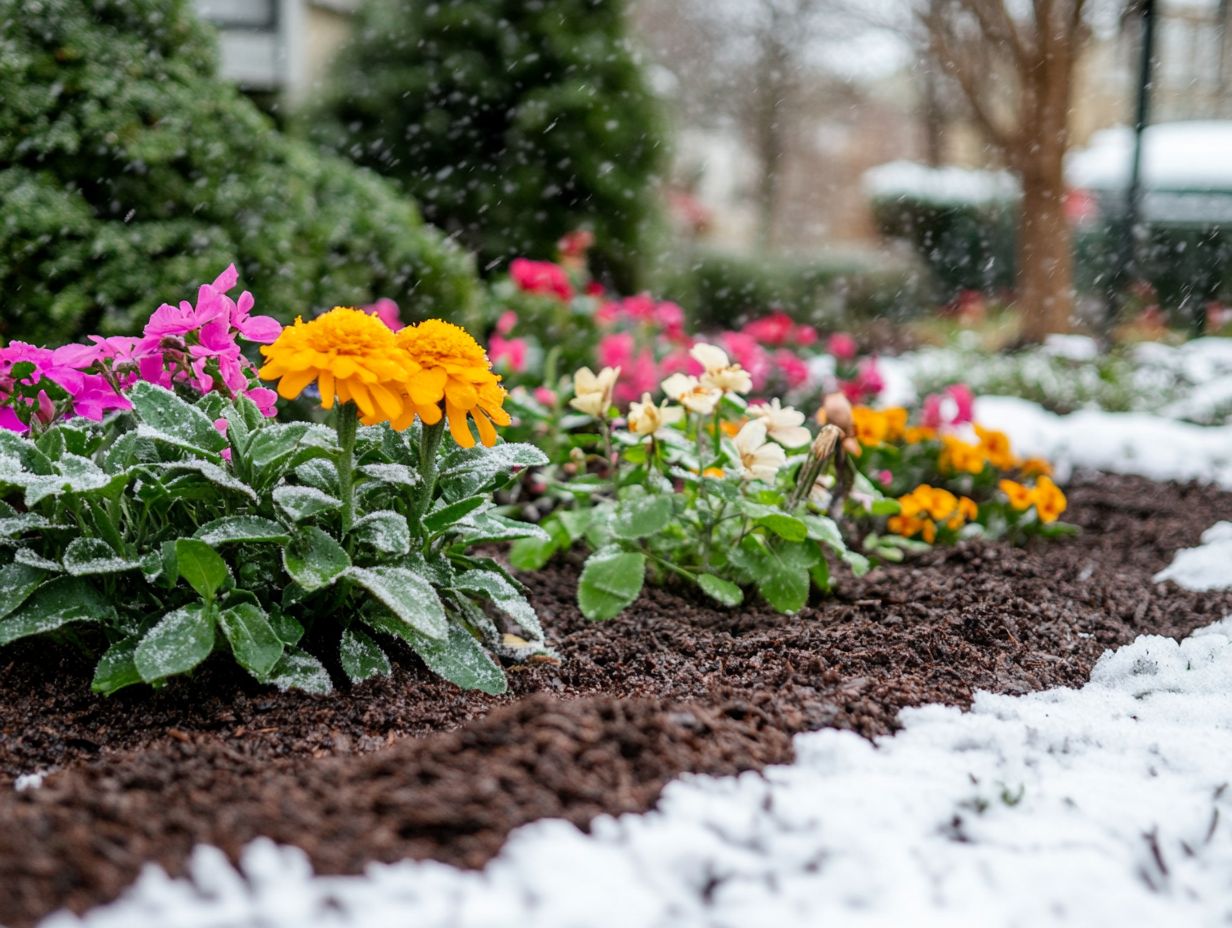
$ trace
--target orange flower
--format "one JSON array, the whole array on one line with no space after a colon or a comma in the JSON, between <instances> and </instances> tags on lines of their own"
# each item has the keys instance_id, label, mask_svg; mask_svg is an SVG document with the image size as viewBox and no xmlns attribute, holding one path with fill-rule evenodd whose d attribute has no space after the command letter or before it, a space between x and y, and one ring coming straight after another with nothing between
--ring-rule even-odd
<instances>
[{"instance_id":1,"label":"orange flower","mask_svg":"<svg viewBox=\"0 0 1232 928\"><path fill-rule=\"evenodd\" d=\"M1022 474L1027 477L1036 476L1052 476L1053 471L1049 462L1042 458L1035 457L1023 460L1019 466Z\"/></svg>"},{"instance_id":2,"label":"orange flower","mask_svg":"<svg viewBox=\"0 0 1232 928\"><path fill-rule=\"evenodd\" d=\"M1047 476L1041 476L1031 492L1031 498L1041 521L1046 524L1050 524L1056 521L1065 510L1067 505L1066 497L1057 485Z\"/></svg>"},{"instance_id":3,"label":"orange flower","mask_svg":"<svg viewBox=\"0 0 1232 928\"><path fill-rule=\"evenodd\" d=\"M938 437L935 429L924 427L910 427L904 430L904 441L908 444L917 444L934 440Z\"/></svg>"},{"instance_id":4,"label":"orange flower","mask_svg":"<svg viewBox=\"0 0 1232 928\"><path fill-rule=\"evenodd\" d=\"M947 435L941 437L944 446L939 459L939 465L944 470L977 474L984 470L987 460L985 452L982 447L965 442L953 436Z\"/></svg>"},{"instance_id":5,"label":"orange flower","mask_svg":"<svg viewBox=\"0 0 1232 928\"><path fill-rule=\"evenodd\" d=\"M1012 452L1009 438L1004 432L985 428L975 423L974 429L980 441L980 446L989 463L999 470L1009 470L1016 466L1017 461Z\"/></svg>"},{"instance_id":6,"label":"orange flower","mask_svg":"<svg viewBox=\"0 0 1232 928\"><path fill-rule=\"evenodd\" d=\"M475 441L468 424L468 418L473 419L483 445L490 447L497 441L494 425L507 426L512 420L503 407L506 391L500 384L500 376L492 372L486 352L463 328L443 320L433 319L401 329L396 336L397 342L421 370L407 379L406 391L413 404L422 411L423 407L443 401L451 435L460 447L472 448ZM440 420L439 412L435 420L423 419L429 424Z\"/></svg>"},{"instance_id":7,"label":"orange flower","mask_svg":"<svg viewBox=\"0 0 1232 928\"><path fill-rule=\"evenodd\" d=\"M1019 511L1026 511L1033 503L1033 490L1017 482L1007 479L1002 479L999 483L999 488L1007 497L1012 508Z\"/></svg>"},{"instance_id":8,"label":"orange flower","mask_svg":"<svg viewBox=\"0 0 1232 928\"><path fill-rule=\"evenodd\" d=\"M886 439L890 441L901 440L904 436L907 428L908 410L902 407L891 407L881 411L885 423Z\"/></svg>"},{"instance_id":9,"label":"orange flower","mask_svg":"<svg viewBox=\"0 0 1232 928\"><path fill-rule=\"evenodd\" d=\"M856 440L863 446L876 446L884 443L888 437L889 431L889 425L884 415L876 410L865 406L856 406L851 410Z\"/></svg>"}]
</instances>

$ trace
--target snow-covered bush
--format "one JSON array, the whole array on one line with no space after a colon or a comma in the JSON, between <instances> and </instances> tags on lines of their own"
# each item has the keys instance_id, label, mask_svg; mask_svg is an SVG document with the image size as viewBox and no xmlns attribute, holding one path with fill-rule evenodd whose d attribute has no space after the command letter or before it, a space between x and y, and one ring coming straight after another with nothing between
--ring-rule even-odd
<instances>
[{"instance_id":1,"label":"snow-covered bush","mask_svg":"<svg viewBox=\"0 0 1232 928\"><path fill-rule=\"evenodd\" d=\"M60 341L91 331L128 332L137 328L150 292L175 292L212 275L237 254L262 306L285 320L296 310L328 308L335 301L364 304L382 296L396 299L410 318L466 309L475 297L471 259L423 224L414 206L385 181L282 135L250 101L216 75L216 47L211 33L193 16L189 0L0 0L0 272L0 338Z\"/></svg>"}]
</instances>

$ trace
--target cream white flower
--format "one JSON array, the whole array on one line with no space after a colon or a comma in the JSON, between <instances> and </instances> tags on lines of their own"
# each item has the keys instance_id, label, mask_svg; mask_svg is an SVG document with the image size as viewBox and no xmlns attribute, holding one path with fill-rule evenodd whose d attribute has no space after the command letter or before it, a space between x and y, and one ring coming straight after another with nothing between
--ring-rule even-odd
<instances>
[{"instance_id":1,"label":"cream white flower","mask_svg":"<svg viewBox=\"0 0 1232 928\"><path fill-rule=\"evenodd\" d=\"M702 383L728 393L748 393L752 388L751 375L739 365L731 363L726 353L719 347L704 343L698 343L691 348L690 355L703 365L704 371L701 377Z\"/></svg>"},{"instance_id":2,"label":"cream white flower","mask_svg":"<svg viewBox=\"0 0 1232 928\"><path fill-rule=\"evenodd\" d=\"M762 421L754 419L747 422L733 439L740 460L741 474L744 479L758 479L768 482L772 481L777 473L786 463L786 456L782 447L776 444L768 443L766 426Z\"/></svg>"},{"instance_id":3,"label":"cream white flower","mask_svg":"<svg viewBox=\"0 0 1232 928\"><path fill-rule=\"evenodd\" d=\"M767 403L759 403L750 405L747 410L748 414L755 419L763 422L766 426L769 438L788 448L798 448L812 441L812 434L804 425L805 415L794 408L782 406L778 397Z\"/></svg>"},{"instance_id":4,"label":"cream white flower","mask_svg":"<svg viewBox=\"0 0 1232 928\"><path fill-rule=\"evenodd\" d=\"M574 374L573 381L575 395L570 401L571 407L583 413L600 418L605 418L612 404L613 390L621 369L605 367L596 375L587 367L583 367Z\"/></svg>"},{"instance_id":5,"label":"cream white flower","mask_svg":"<svg viewBox=\"0 0 1232 928\"><path fill-rule=\"evenodd\" d=\"M670 376L661 383L661 388L666 396L680 404L690 411L704 416L713 413L723 395L722 389L702 382L694 376L678 373Z\"/></svg>"},{"instance_id":6,"label":"cream white flower","mask_svg":"<svg viewBox=\"0 0 1232 928\"><path fill-rule=\"evenodd\" d=\"M628 415L628 428L634 435L661 437L661 433L683 418L685 410L678 406L669 406L667 400L661 405L654 404L649 393L643 393L641 401L631 403Z\"/></svg>"}]
</instances>

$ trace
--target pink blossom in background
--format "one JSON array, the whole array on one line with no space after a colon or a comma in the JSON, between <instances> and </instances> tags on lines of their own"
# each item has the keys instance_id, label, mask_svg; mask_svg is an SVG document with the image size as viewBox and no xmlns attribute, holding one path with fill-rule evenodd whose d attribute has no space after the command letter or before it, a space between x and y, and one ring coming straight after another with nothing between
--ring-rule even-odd
<instances>
[{"instance_id":1,"label":"pink blossom in background","mask_svg":"<svg viewBox=\"0 0 1232 928\"><path fill-rule=\"evenodd\" d=\"M513 373L521 373L525 368L528 348L526 340L521 338L506 338L499 334L493 334L489 340L488 354L493 364L505 364Z\"/></svg>"},{"instance_id":2,"label":"pink blossom in background","mask_svg":"<svg viewBox=\"0 0 1232 928\"><path fill-rule=\"evenodd\" d=\"M847 398L854 404L866 402L880 394L884 388L885 384L874 357L866 360L859 367L856 377L852 380L840 382L840 388Z\"/></svg>"},{"instance_id":3,"label":"pink blossom in background","mask_svg":"<svg viewBox=\"0 0 1232 928\"><path fill-rule=\"evenodd\" d=\"M923 403L921 423L926 428L940 429L962 425L973 421L974 394L966 384L955 384L947 387L940 393L927 395Z\"/></svg>"},{"instance_id":4,"label":"pink blossom in background","mask_svg":"<svg viewBox=\"0 0 1232 928\"><path fill-rule=\"evenodd\" d=\"M762 347L756 338L744 332L729 331L721 334L718 339L718 343L729 355L730 360L744 368L750 374L755 392L764 386L772 371L771 357Z\"/></svg>"},{"instance_id":5,"label":"pink blossom in background","mask_svg":"<svg viewBox=\"0 0 1232 928\"><path fill-rule=\"evenodd\" d=\"M779 350L774 355L774 363L782 373L789 388L798 388L808 383L810 376L808 364L791 350Z\"/></svg>"},{"instance_id":6,"label":"pink blossom in background","mask_svg":"<svg viewBox=\"0 0 1232 928\"><path fill-rule=\"evenodd\" d=\"M586 285L585 290L586 295L593 297L601 297L605 295L605 288L599 281L591 281Z\"/></svg>"},{"instance_id":7,"label":"pink blossom in background","mask_svg":"<svg viewBox=\"0 0 1232 928\"><path fill-rule=\"evenodd\" d=\"M639 399L643 393L656 391L661 380L660 372L653 355L649 350L642 350L632 357L626 366L622 366L621 374L614 390L614 396L618 404L625 405Z\"/></svg>"},{"instance_id":8,"label":"pink blossom in background","mask_svg":"<svg viewBox=\"0 0 1232 928\"><path fill-rule=\"evenodd\" d=\"M664 379L675 373L681 373L693 376L699 376L704 371L704 367L688 352L692 345L691 342L668 354L660 363L660 379Z\"/></svg>"},{"instance_id":9,"label":"pink blossom in background","mask_svg":"<svg viewBox=\"0 0 1232 928\"><path fill-rule=\"evenodd\" d=\"M655 322L657 303L648 293L642 293L624 298L621 302L621 315L636 322Z\"/></svg>"},{"instance_id":10,"label":"pink blossom in background","mask_svg":"<svg viewBox=\"0 0 1232 928\"><path fill-rule=\"evenodd\" d=\"M839 332L831 335L827 342L827 351L838 361L850 361L856 357L858 350L857 341L848 333Z\"/></svg>"},{"instance_id":11,"label":"pink blossom in background","mask_svg":"<svg viewBox=\"0 0 1232 928\"><path fill-rule=\"evenodd\" d=\"M371 304L363 307L363 311L369 314L374 315L389 328L394 331L398 331L404 327L400 317L400 308L394 300L383 297Z\"/></svg>"},{"instance_id":12,"label":"pink blossom in background","mask_svg":"<svg viewBox=\"0 0 1232 928\"><path fill-rule=\"evenodd\" d=\"M886 469L882 469L877 475L878 482L887 488L892 483L893 477L892 472Z\"/></svg>"},{"instance_id":13,"label":"pink blossom in background","mask_svg":"<svg viewBox=\"0 0 1232 928\"><path fill-rule=\"evenodd\" d=\"M597 351L599 367L626 367L632 359L635 342L633 334L628 332L620 332L604 335L600 339Z\"/></svg>"},{"instance_id":14,"label":"pink blossom in background","mask_svg":"<svg viewBox=\"0 0 1232 928\"><path fill-rule=\"evenodd\" d=\"M684 328L685 324L685 314L683 309L676 303L669 301L663 301L656 304L654 312L654 320L663 331L666 337L678 341L686 337Z\"/></svg>"},{"instance_id":15,"label":"pink blossom in background","mask_svg":"<svg viewBox=\"0 0 1232 928\"><path fill-rule=\"evenodd\" d=\"M771 346L780 346L790 341L795 327L794 320L784 312L778 311L748 322L741 330L764 345Z\"/></svg>"},{"instance_id":16,"label":"pink blossom in background","mask_svg":"<svg viewBox=\"0 0 1232 928\"><path fill-rule=\"evenodd\" d=\"M553 262L516 258L511 262L509 272L511 278L519 289L525 292L553 296L563 301L571 300L575 292L564 268Z\"/></svg>"},{"instance_id":17,"label":"pink blossom in background","mask_svg":"<svg viewBox=\"0 0 1232 928\"><path fill-rule=\"evenodd\" d=\"M533 395L536 401L545 406L551 407L556 405L557 401L557 396L556 392L546 387L540 386L533 389Z\"/></svg>"},{"instance_id":18,"label":"pink blossom in background","mask_svg":"<svg viewBox=\"0 0 1232 928\"><path fill-rule=\"evenodd\" d=\"M499 335L504 336L508 336L516 325L518 321L518 314L513 310L505 310L498 318L494 326L494 331Z\"/></svg>"}]
</instances>

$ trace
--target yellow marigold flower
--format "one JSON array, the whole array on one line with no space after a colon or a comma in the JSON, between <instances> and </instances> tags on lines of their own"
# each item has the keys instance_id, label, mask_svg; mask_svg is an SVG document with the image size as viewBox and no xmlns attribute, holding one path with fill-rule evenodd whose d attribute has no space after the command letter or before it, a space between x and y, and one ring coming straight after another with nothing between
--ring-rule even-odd
<instances>
[{"instance_id":1,"label":"yellow marigold flower","mask_svg":"<svg viewBox=\"0 0 1232 928\"><path fill-rule=\"evenodd\" d=\"M908 444L917 444L934 440L938 437L935 429L924 427L911 427L904 430L904 441Z\"/></svg>"},{"instance_id":2,"label":"yellow marigold flower","mask_svg":"<svg viewBox=\"0 0 1232 928\"><path fill-rule=\"evenodd\" d=\"M336 307L306 323L298 316L293 325L285 327L273 344L260 348L267 361L258 373L265 380L279 380L277 391L284 399L293 399L314 381L318 384L323 409L331 409L335 401L353 402L365 420L376 422L403 419L407 411L401 384L419 368L399 346L392 331L375 317L355 308Z\"/></svg>"},{"instance_id":3,"label":"yellow marigold flower","mask_svg":"<svg viewBox=\"0 0 1232 928\"><path fill-rule=\"evenodd\" d=\"M1042 522L1049 524L1056 521L1066 508L1067 502L1065 495L1055 483L1047 476L1041 476L1031 492L1031 499Z\"/></svg>"},{"instance_id":4,"label":"yellow marigold flower","mask_svg":"<svg viewBox=\"0 0 1232 928\"><path fill-rule=\"evenodd\" d=\"M856 406L851 410L855 436L858 442L863 446L873 446L883 444L888 436L889 426L885 416L881 412L865 406Z\"/></svg>"},{"instance_id":5,"label":"yellow marigold flower","mask_svg":"<svg viewBox=\"0 0 1232 928\"><path fill-rule=\"evenodd\" d=\"M1032 506L1032 490L1024 485L1008 479L1002 479L999 483L999 488L1007 497L1011 505L1015 510L1024 511Z\"/></svg>"},{"instance_id":6,"label":"yellow marigold flower","mask_svg":"<svg viewBox=\"0 0 1232 928\"><path fill-rule=\"evenodd\" d=\"M903 407L890 407L881 411L885 424L887 440L893 441L902 439L906 433L908 417L908 410Z\"/></svg>"},{"instance_id":7,"label":"yellow marigold flower","mask_svg":"<svg viewBox=\"0 0 1232 928\"><path fill-rule=\"evenodd\" d=\"M958 500L956 496L943 488L935 488L929 487L929 495L926 507L928 513L934 520L941 521L951 516L958 508Z\"/></svg>"},{"instance_id":8,"label":"yellow marigold flower","mask_svg":"<svg viewBox=\"0 0 1232 928\"><path fill-rule=\"evenodd\" d=\"M720 479L724 478L727 475L724 469L716 467L707 467L702 472L702 476L711 478Z\"/></svg>"},{"instance_id":9,"label":"yellow marigold flower","mask_svg":"<svg viewBox=\"0 0 1232 928\"><path fill-rule=\"evenodd\" d=\"M937 527L932 521L925 519L923 523L921 531L921 538L930 545L935 543L937 535Z\"/></svg>"},{"instance_id":10,"label":"yellow marigold flower","mask_svg":"<svg viewBox=\"0 0 1232 928\"><path fill-rule=\"evenodd\" d=\"M958 512L965 521L975 521L979 516L978 505L973 499L966 497L961 497L959 500Z\"/></svg>"},{"instance_id":11,"label":"yellow marigold flower","mask_svg":"<svg viewBox=\"0 0 1232 928\"><path fill-rule=\"evenodd\" d=\"M1019 467L1024 476L1051 476L1053 472L1051 464L1043 458L1034 457L1036 458L1028 458L1022 461Z\"/></svg>"},{"instance_id":12,"label":"yellow marigold flower","mask_svg":"<svg viewBox=\"0 0 1232 928\"><path fill-rule=\"evenodd\" d=\"M506 393L500 382L500 376L492 372L487 354L471 335L458 326L436 318L398 331L396 341L420 369L406 379L405 388L410 399L419 409L428 404L436 405L443 399L450 432L457 444L465 448L474 447L475 441L468 425L468 416L474 421L483 445L490 447L497 441L494 425L507 426L512 420L502 406Z\"/></svg>"},{"instance_id":13,"label":"yellow marigold flower","mask_svg":"<svg viewBox=\"0 0 1232 928\"><path fill-rule=\"evenodd\" d=\"M940 467L947 470L977 474L983 470L987 460L985 452L982 447L965 442L953 436L942 436L942 441L944 446L939 459Z\"/></svg>"},{"instance_id":14,"label":"yellow marigold flower","mask_svg":"<svg viewBox=\"0 0 1232 928\"><path fill-rule=\"evenodd\" d=\"M1009 470L1017 465L1017 460L1012 452L1009 438L1004 432L991 429L986 429L975 423L974 429L980 441L980 445L989 463L999 470Z\"/></svg>"}]
</instances>

